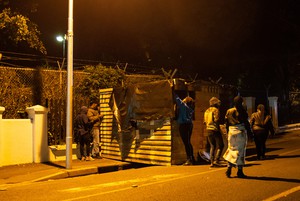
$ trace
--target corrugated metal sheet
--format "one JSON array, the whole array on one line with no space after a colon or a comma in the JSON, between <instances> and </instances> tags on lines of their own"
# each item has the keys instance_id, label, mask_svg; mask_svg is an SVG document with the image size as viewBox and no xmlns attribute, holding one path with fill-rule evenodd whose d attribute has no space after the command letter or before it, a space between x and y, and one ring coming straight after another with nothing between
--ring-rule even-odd
<instances>
[{"instance_id":1,"label":"corrugated metal sheet","mask_svg":"<svg viewBox=\"0 0 300 201\"><path fill-rule=\"evenodd\" d=\"M101 140L101 144L102 156L108 158L127 161L131 162L135 162L158 165L171 165L171 145L172 147L171 138L171 122L169 121L165 123L163 127L151 132L151 135L144 135L138 131L134 134L135 138L131 141L122 140L124 136L121 136L117 131L113 131L113 114L108 104L112 93L113 89L100 89L100 101L101 113L105 115L101 124L100 130ZM129 151L124 150L130 145ZM139 135L136 133L140 133Z\"/></svg>"}]
</instances>

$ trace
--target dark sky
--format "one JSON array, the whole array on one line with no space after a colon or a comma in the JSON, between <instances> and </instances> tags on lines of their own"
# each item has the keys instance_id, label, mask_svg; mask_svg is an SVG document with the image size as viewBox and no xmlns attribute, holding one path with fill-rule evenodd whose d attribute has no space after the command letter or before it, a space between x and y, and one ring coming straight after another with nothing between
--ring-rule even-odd
<instances>
[{"instance_id":1,"label":"dark sky","mask_svg":"<svg viewBox=\"0 0 300 201\"><path fill-rule=\"evenodd\" d=\"M297 0L214 0L74 0L74 59L88 59L106 61L117 61L143 65L156 66L167 68L177 68L181 70L206 76L217 77L235 72L243 67L269 65L271 70L275 60L285 59L289 55L296 55L299 49L300 25L299 11L300 5ZM50 56L61 56L62 46L56 42L55 38L58 33L63 34L67 32L68 0L45 0L41 1L31 0L38 3L37 12L32 15L32 21L36 22L41 30L43 39Z\"/></svg>"}]
</instances>

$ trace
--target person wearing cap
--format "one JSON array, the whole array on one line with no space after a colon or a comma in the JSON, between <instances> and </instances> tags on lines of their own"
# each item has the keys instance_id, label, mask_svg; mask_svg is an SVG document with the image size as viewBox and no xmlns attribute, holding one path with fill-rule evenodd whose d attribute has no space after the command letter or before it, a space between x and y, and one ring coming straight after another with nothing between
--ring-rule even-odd
<instances>
[{"instance_id":1,"label":"person wearing cap","mask_svg":"<svg viewBox=\"0 0 300 201\"><path fill-rule=\"evenodd\" d=\"M228 133L228 147L226 151L223 156L226 161L228 161L228 167L225 174L229 178L231 177L231 173L232 167L238 167L237 176L239 178L243 178L247 177L243 172L243 166L245 165L245 161L247 140L249 136L253 140L253 135L248 118L248 114L243 104L243 98L240 96L236 96L234 99L234 107L228 109L225 116L225 120L226 126Z\"/></svg>"},{"instance_id":2,"label":"person wearing cap","mask_svg":"<svg viewBox=\"0 0 300 201\"><path fill-rule=\"evenodd\" d=\"M103 115L101 114L99 114L98 106L98 102L96 101L91 101L90 106L87 113L87 116L89 120L92 124L92 135L93 139L92 146L92 157L95 158L101 159L102 158L100 154L100 126Z\"/></svg>"},{"instance_id":3,"label":"person wearing cap","mask_svg":"<svg viewBox=\"0 0 300 201\"><path fill-rule=\"evenodd\" d=\"M220 131L220 113L219 109L221 102L218 98L214 97L212 97L209 101L209 103L210 107L205 111L204 116L204 123L206 127L206 131L208 139L210 146L210 167L219 166L220 166L220 159L222 151L224 147L224 145L222 135Z\"/></svg>"},{"instance_id":4,"label":"person wearing cap","mask_svg":"<svg viewBox=\"0 0 300 201\"><path fill-rule=\"evenodd\" d=\"M178 116L177 121L179 125L179 132L185 147L186 154L187 158L186 162L182 165L192 165L196 162L195 161L193 153L193 147L191 143L191 137L193 129L193 122L194 104L194 99L188 96L182 100L176 95L176 102L178 109Z\"/></svg>"}]
</instances>

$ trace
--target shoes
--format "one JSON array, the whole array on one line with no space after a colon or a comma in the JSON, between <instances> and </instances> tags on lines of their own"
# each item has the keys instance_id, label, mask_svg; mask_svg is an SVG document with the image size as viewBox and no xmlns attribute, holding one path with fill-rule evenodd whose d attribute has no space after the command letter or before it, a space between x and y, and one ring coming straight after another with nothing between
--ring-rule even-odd
<instances>
[{"instance_id":1,"label":"shoes","mask_svg":"<svg viewBox=\"0 0 300 201\"><path fill-rule=\"evenodd\" d=\"M247 178L247 177L242 171L238 171L237 173L237 177L240 178Z\"/></svg>"},{"instance_id":2,"label":"shoes","mask_svg":"<svg viewBox=\"0 0 300 201\"><path fill-rule=\"evenodd\" d=\"M91 157L89 155L88 158L87 156L85 160L88 161L92 161L96 160Z\"/></svg>"},{"instance_id":3,"label":"shoes","mask_svg":"<svg viewBox=\"0 0 300 201\"><path fill-rule=\"evenodd\" d=\"M102 159L102 157L98 154L96 155L92 155L92 158L97 159Z\"/></svg>"},{"instance_id":4,"label":"shoes","mask_svg":"<svg viewBox=\"0 0 300 201\"><path fill-rule=\"evenodd\" d=\"M208 162L210 162L210 154L207 152L203 151L199 151L199 156L204 160Z\"/></svg>"},{"instance_id":5,"label":"shoes","mask_svg":"<svg viewBox=\"0 0 300 201\"><path fill-rule=\"evenodd\" d=\"M213 161L215 162L211 162L210 165L211 169L213 167L225 167L226 166L224 162L223 164L219 161Z\"/></svg>"},{"instance_id":6,"label":"shoes","mask_svg":"<svg viewBox=\"0 0 300 201\"><path fill-rule=\"evenodd\" d=\"M233 168L229 167L228 168L225 173L228 178L232 177L231 176L231 169Z\"/></svg>"},{"instance_id":7,"label":"shoes","mask_svg":"<svg viewBox=\"0 0 300 201\"><path fill-rule=\"evenodd\" d=\"M215 161L214 164L216 166L221 167L222 165L219 160L217 161Z\"/></svg>"},{"instance_id":8,"label":"shoes","mask_svg":"<svg viewBox=\"0 0 300 201\"><path fill-rule=\"evenodd\" d=\"M193 162L189 159L182 165L186 166L193 165Z\"/></svg>"}]
</instances>

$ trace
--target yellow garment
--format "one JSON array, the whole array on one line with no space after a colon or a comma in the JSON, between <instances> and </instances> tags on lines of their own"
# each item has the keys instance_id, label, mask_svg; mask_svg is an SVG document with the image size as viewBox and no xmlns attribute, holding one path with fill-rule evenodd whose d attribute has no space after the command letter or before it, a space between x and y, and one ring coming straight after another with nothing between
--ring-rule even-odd
<instances>
[{"instance_id":1,"label":"yellow garment","mask_svg":"<svg viewBox=\"0 0 300 201\"><path fill-rule=\"evenodd\" d=\"M93 123L93 127L100 127L101 120L99 116L99 111L95 109L91 108L89 108L87 114L88 119Z\"/></svg>"},{"instance_id":2,"label":"yellow garment","mask_svg":"<svg viewBox=\"0 0 300 201\"><path fill-rule=\"evenodd\" d=\"M218 109L215 107L210 107L205 111L204 116L204 122L206 126L206 129L209 130L213 130L218 131L219 129L219 118L220 114Z\"/></svg>"}]
</instances>

